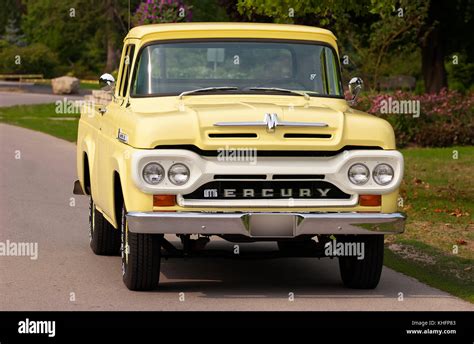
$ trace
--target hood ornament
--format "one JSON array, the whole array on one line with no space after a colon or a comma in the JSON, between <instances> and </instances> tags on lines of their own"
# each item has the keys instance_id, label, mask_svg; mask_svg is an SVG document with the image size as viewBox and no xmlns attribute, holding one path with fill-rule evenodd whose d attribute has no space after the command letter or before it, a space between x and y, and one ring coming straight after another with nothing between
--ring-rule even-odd
<instances>
[{"instance_id":1,"label":"hood ornament","mask_svg":"<svg viewBox=\"0 0 474 344\"><path fill-rule=\"evenodd\" d=\"M266 113L264 117L263 121L247 122L218 122L213 125L216 126L229 126L233 127L240 126L260 127L262 126L266 127L267 131L271 133L275 132L276 127L280 126L293 127L328 127L328 123L316 122L301 122L281 121L278 119L278 115L275 113Z\"/></svg>"}]
</instances>

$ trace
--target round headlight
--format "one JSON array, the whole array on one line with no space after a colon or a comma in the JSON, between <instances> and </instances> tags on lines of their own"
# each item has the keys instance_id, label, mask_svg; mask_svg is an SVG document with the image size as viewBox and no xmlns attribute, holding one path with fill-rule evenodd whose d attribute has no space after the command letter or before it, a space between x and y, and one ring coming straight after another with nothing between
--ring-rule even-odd
<instances>
[{"instance_id":1,"label":"round headlight","mask_svg":"<svg viewBox=\"0 0 474 344\"><path fill-rule=\"evenodd\" d=\"M164 170L163 168L160 164L153 162L146 164L143 169L142 174L143 178L147 183L152 185L156 185L162 181L164 177Z\"/></svg>"},{"instance_id":2,"label":"round headlight","mask_svg":"<svg viewBox=\"0 0 474 344\"><path fill-rule=\"evenodd\" d=\"M394 174L393 168L390 165L386 164L379 164L374 168L373 173L373 178L377 184L382 185L386 185L390 183L393 180Z\"/></svg>"},{"instance_id":3,"label":"round headlight","mask_svg":"<svg viewBox=\"0 0 474 344\"><path fill-rule=\"evenodd\" d=\"M370 173L368 167L363 164L354 164L349 168L348 175L349 179L353 184L358 185L362 185L366 183L369 179Z\"/></svg>"},{"instance_id":4,"label":"round headlight","mask_svg":"<svg viewBox=\"0 0 474 344\"><path fill-rule=\"evenodd\" d=\"M182 185L186 183L189 179L190 175L190 172L187 166L183 164L179 163L178 163L171 166L168 172L168 176L171 182L176 185Z\"/></svg>"}]
</instances>

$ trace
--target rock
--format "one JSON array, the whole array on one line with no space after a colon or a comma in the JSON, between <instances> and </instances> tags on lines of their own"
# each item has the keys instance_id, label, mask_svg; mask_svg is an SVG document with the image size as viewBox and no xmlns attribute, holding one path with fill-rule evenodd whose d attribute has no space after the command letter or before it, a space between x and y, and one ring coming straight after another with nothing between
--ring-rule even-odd
<instances>
[{"instance_id":1,"label":"rock","mask_svg":"<svg viewBox=\"0 0 474 344\"><path fill-rule=\"evenodd\" d=\"M54 94L71 94L78 93L80 84L80 82L78 78L67 76L61 76L63 77L56 78L51 80L52 90Z\"/></svg>"}]
</instances>

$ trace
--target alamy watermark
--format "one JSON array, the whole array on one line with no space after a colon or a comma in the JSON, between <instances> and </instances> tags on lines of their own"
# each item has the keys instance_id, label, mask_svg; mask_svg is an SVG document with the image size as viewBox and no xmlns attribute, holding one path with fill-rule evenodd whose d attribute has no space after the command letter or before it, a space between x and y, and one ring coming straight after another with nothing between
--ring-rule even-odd
<instances>
[{"instance_id":1,"label":"alamy watermark","mask_svg":"<svg viewBox=\"0 0 474 344\"><path fill-rule=\"evenodd\" d=\"M329 257L348 257L355 256L359 260L363 260L365 256L365 247L364 242L337 242L334 238L334 240L328 242L324 245L325 251L325 255Z\"/></svg>"},{"instance_id":2,"label":"alamy watermark","mask_svg":"<svg viewBox=\"0 0 474 344\"><path fill-rule=\"evenodd\" d=\"M55 337L55 325L56 325L55 321L37 321L26 318L25 320L18 323L18 334L46 334L50 337Z\"/></svg>"},{"instance_id":3,"label":"alamy watermark","mask_svg":"<svg viewBox=\"0 0 474 344\"><path fill-rule=\"evenodd\" d=\"M55 114L80 114L81 110L86 113L94 113L96 104L94 101L76 100L71 100L66 97L62 99L55 102Z\"/></svg>"},{"instance_id":4,"label":"alamy watermark","mask_svg":"<svg viewBox=\"0 0 474 344\"><path fill-rule=\"evenodd\" d=\"M38 260L38 242L13 242L9 240L4 241L6 242L0 242L0 256L23 256L30 257L31 260Z\"/></svg>"},{"instance_id":5,"label":"alamy watermark","mask_svg":"<svg viewBox=\"0 0 474 344\"><path fill-rule=\"evenodd\" d=\"M227 145L224 147L218 148L217 153L217 160L224 162L247 162L251 165L255 165L257 162L257 148L246 148L230 147Z\"/></svg>"},{"instance_id":6,"label":"alamy watermark","mask_svg":"<svg viewBox=\"0 0 474 344\"><path fill-rule=\"evenodd\" d=\"M414 118L418 118L420 115L420 100L400 100L394 99L391 97L389 97L380 101L380 113L385 114L411 114Z\"/></svg>"}]
</instances>

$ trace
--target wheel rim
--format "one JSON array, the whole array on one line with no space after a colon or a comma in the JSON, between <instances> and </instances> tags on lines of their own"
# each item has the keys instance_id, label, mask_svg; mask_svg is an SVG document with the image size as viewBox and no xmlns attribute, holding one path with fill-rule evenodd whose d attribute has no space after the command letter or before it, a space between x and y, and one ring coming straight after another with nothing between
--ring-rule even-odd
<instances>
[{"instance_id":1,"label":"wheel rim","mask_svg":"<svg viewBox=\"0 0 474 344\"><path fill-rule=\"evenodd\" d=\"M89 237L90 241L92 241L94 229L95 227L95 205L92 199L92 197L90 197L89 208Z\"/></svg>"},{"instance_id":2,"label":"wheel rim","mask_svg":"<svg viewBox=\"0 0 474 344\"><path fill-rule=\"evenodd\" d=\"M130 250L129 246L128 237L128 223L126 219L125 212L125 207L122 207L121 226L121 246L122 268L122 274L125 275L127 268Z\"/></svg>"}]
</instances>

